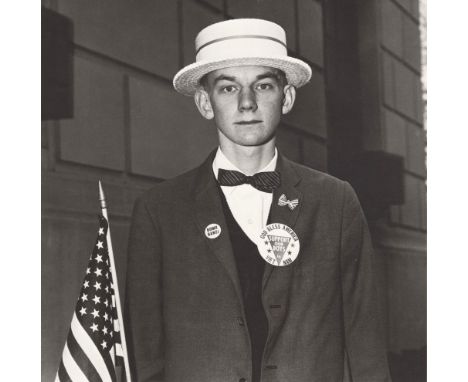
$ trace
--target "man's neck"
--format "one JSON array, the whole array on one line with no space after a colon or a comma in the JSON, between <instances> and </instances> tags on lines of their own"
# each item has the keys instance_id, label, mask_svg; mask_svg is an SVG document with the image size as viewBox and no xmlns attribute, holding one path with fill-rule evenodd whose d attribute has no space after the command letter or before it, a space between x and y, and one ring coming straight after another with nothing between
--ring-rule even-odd
<instances>
[{"instance_id":1,"label":"man's neck","mask_svg":"<svg viewBox=\"0 0 468 382\"><path fill-rule=\"evenodd\" d=\"M269 162L273 159L275 152L275 142L273 140L261 146L250 146L226 145L220 144L221 150L228 160L238 168L246 175L253 175L261 170L268 165Z\"/></svg>"}]
</instances>

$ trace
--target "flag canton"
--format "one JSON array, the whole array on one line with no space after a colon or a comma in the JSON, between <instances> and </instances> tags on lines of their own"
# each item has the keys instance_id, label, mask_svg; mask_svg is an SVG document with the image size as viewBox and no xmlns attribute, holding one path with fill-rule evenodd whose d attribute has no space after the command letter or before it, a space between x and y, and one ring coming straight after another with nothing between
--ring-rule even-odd
<instances>
[{"instance_id":1,"label":"flag canton","mask_svg":"<svg viewBox=\"0 0 468 382\"><path fill-rule=\"evenodd\" d=\"M115 301L113 283L108 248L107 237L108 225L107 220L101 216L99 217L100 223L97 239L88 263L85 276L76 307L76 315L81 324L102 354L110 351L117 339L115 338L118 333L114 329L114 321L116 317Z\"/></svg>"}]
</instances>

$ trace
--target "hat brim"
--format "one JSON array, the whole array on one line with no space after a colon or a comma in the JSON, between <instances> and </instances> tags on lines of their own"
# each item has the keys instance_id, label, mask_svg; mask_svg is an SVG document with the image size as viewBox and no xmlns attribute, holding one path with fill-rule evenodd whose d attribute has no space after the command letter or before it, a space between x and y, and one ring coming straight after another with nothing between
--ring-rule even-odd
<instances>
[{"instance_id":1,"label":"hat brim","mask_svg":"<svg viewBox=\"0 0 468 382\"><path fill-rule=\"evenodd\" d=\"M298 88L306 84L310 79L312 75L312 71L309 65L301 60L288 56L283 57L253 57L233 58L206 62L200 61L189 65L180 70L174 77L173 82L173 86L178 92L187 96L193 96L199 86L199 82L202 77L208 73L219 69L238 66L264 66L279 69L285 73L288 83Z\"/></svg>"}]
</instances>

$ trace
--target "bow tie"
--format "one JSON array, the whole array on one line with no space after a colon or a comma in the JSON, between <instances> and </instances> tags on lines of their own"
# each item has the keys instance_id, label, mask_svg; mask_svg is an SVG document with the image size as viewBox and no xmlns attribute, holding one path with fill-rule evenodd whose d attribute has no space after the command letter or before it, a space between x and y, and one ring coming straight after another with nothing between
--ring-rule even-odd
<instances>
[{"instance_id":1,"label":"bow tie","mask_svg":"<svg viewBox=\"0 0 468 382\"><path fill-rule=\"evenodd\" d=\"M282 194L279 199L278 201L278 205L281 206L285 206L287 205L292 211L299 203L299 202L297 198L292 200L288 200L285 194Z\"/></svg>"},{"instance_id":2,"label":"bow tie","mask_svg":"<svg viewBox=\"0 0 468 382\"><path fill-rule=\"evenodd\" d=\"M280 174L276 171L268 172L261 172L256 174L252 176L247 176L242 173L237 171L233 171L229 170L219 169L218 172L218 181L221 186L235 186L243 184L249 184L255 188L261 191L266 192L271 192L279 186L281 182Z\"/></svg>"}]
</instances>

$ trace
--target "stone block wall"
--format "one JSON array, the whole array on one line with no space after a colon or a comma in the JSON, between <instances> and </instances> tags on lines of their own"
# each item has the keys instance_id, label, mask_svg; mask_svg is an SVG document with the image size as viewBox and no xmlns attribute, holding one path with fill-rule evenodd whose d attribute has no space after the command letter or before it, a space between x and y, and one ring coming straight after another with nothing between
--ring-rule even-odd
<instances>
[{"instance_id":1,"label":"stone block wall","mask_svg":"<svg viewBox=\"0 0 468 382\"><path fill-rule=\"evenodd\" d=\"M421 60L418 0L380 0L380 42L378 47L381 76L381 96L382 147L385 151L401 155L404 159L404 204L391 207L386 223L389 230L381 237L385 236L381 243L386 252L386 268L388 284L388 336L389 350L396 355L409 351L425 351L426 341L426 169L425 157L426 137L423 121L423 108L421 86Z\"/></svg>"},{"instance_id":2,"label":"stone block wall","mask_svg":"<svg viewBox=\"0 0 468 382\"><path fill-rule=\"evenodd\" d=\"M418 0L358 0L346 2L330 0L322 3L325 9L325 24L326 82L328 113L327 128L331 139L329 149L330 168L339 170L347 160L351 160L356 151L374 151L395 154L403 158L403 203L384 208L369 221L377 254L378 278L385 294L381 299L385 304L388 346L391 371L395 381L424 381L419 377L425 374L426 326L426 170L425 156L426 137L421 86L421 50ZM372 181L387 184L389 178L382 172ZM356 165L352 170L360 173Z\"/></svg>"},{"instance_id":3,"label":"stone block wall","mask_svg":"<svg viewBox=\"0 0 468 382\"><path fill-rule=\"evenodd\" d=\"M421 67L420 40L417 1L404 1L382 0L381 16L382 24L382 33L381 50L383 85L383 98L385 142L385 149L390 152L404 154L407 185L406 195L410 197L403 206L394 208L401 210L397 219L392 219L392 223L424 231L422 207L414 205L423 199L425 181L426 177L425 156L425 132L423 128L423 120L421 90ZM418 218L412 216L411 210L419 209Z\"/></svg>"}]
</instances>

